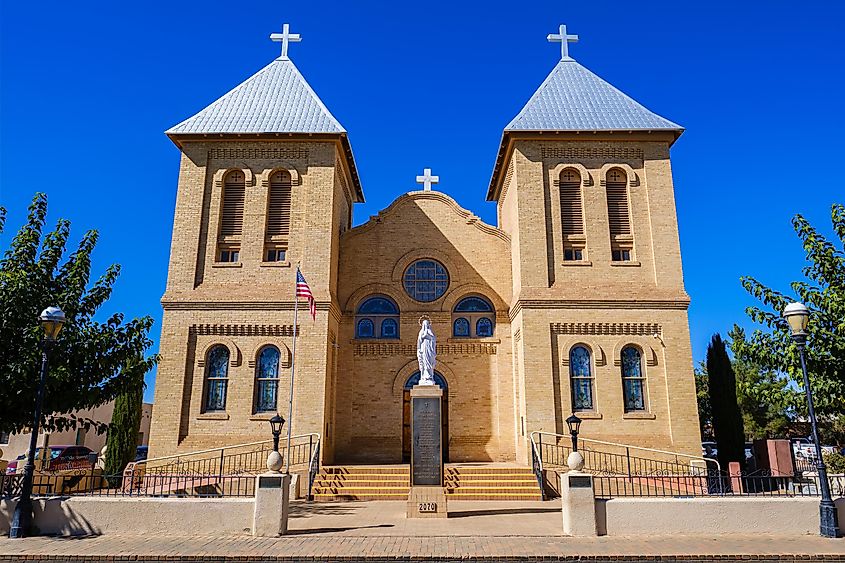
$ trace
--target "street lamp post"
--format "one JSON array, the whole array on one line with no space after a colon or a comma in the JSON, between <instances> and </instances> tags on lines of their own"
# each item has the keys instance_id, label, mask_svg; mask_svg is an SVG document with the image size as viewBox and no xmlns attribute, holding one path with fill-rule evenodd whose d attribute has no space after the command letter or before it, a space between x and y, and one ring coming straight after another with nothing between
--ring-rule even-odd
<instances>
[{"instance_id":1,"label":"street lamp post","mask_svg":"<svg viewBox=\"0 0 845 563\"><path fill-rule=\"evenodd\" d=\"M791 331L792 338L798 348L808 408L816 454L816 467L821 489L820 516L820 534L825 537L838 537L837 511L831 496L830 488L825 464L823 460L812 396L812 392L805 361L805 349L807 338L807 328L809 320L809 311L806 306L801 303L793 302L786 306L783 313Z\"/></svg>"},{"instance_id":2,"label":"street lamp post","mask_svg":"<svg viewBox=\"0 0 845 563\"><path fill-rule=\"evenodd\" d=\"M572 442L572 452L578 452L577 442L577 438L579 433L579 429L582 422L582 420L574 414L572 414L565 421L568 427Z\"/></svg>"},{"instance_id":3,"label":"street lamp post","mask_svg":"<svg viewBox=\"0 0 845 563\"><path fill-rule=\"evenodd\" d=\"M32 494L35 459L35 453L42 411L48 364L48 355L65 321L65 314L58 307L47 307L39 317L45 333L42 342L42 357L40 378L36 401L36 406L26 464L24 468L21 496L13 514L9 537L14 539L26 537L31 526L32 516Z\"/></svg>"},{"instance_id":4,"label":"street lamp post","mask_svg":"<svg viewBox=\"0 0 845 563\"><path fill-rule=\"evenodd\" d=\"M279 443L281 431L283 425L285 421L278 413L268 420L271 427L271 431L273 436L273 450L278 453L279 449Z\"/></svg>"}]
</instances>

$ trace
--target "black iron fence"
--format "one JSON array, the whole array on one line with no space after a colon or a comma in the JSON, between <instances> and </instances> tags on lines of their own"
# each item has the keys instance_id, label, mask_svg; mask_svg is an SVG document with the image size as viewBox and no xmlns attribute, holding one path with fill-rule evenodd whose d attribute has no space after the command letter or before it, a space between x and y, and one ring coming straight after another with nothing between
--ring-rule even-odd
<instances>
[{"instance_id":1,"label":"black iron fence","mask_svg":"<svg viewBox=\"0 0 845 563\"><path fill-rule=\"evenodd\" d=\"M144 497L180 497L184 498L225 497L253 497L255 493L255 475L247 475L158 474L150 475L102 475L95 471L77 471L70 473L39 473L34 475L32 495L38 497L73 496ZM0 475L0 497L14 498L20 496L22 487L23 474L15 475Z\"/></svg>"},{"instance_id":2,"label":"black iron fence","mask_svg":"<svg viewBox=\"0 0 845 563\"><path fill-rule=\"evenodd\" d=\"M633 497L717 497L723 496L736 497L795 497L820 496L819 477L774 476L759 472L752 474L744 474L732 475L721 472L712 472L705 475L658 474L621 476L617 475L594 475L594 484L596 498ZM845 477L829 477L831 488L836 496L845 494Z\"/></svg>"}]
</instances>

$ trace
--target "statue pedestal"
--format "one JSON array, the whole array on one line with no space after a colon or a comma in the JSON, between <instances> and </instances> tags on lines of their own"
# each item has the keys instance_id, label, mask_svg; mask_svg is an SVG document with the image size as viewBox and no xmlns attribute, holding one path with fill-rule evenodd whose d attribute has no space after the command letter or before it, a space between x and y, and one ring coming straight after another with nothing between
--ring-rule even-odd
<instances>
[{"instance_id":1,"label":"statue pedestal","mask_svg":"<svg viewBox=\"0 0 845 563\"><path fill-rule=\"evenodd\" d=\"M443 484L444 480L441 413L442 403L442 390L436 385L417 385L411 391L411 426L412 440L411 463L411 488L409 494L406 514L407 518L447 518L447 501Z\"/></svg>"}]
</instances>

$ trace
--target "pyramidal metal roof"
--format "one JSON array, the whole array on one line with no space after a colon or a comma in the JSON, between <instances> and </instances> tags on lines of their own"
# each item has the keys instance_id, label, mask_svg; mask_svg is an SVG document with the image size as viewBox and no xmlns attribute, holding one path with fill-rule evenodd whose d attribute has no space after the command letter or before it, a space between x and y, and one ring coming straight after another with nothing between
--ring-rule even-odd
<instances>
[{"instance_id":1,"label":"pyramidal metal roof","mask_svg":"<svg viewBox=\"0 0 845 563\"><path fill-rule=\"evenodd\" d=\"M560 61L514 119L506 126L505 131L650 131L661 130L682 132L684 128L652 112L569 57Z\"/></svg>"},{"instance_id":2,"label":"pyramidal metal roof","mask_svg":"<svg viewBox=\"0 0 845 563\"><path fill-rule=\"evenodd\" d=\"M319 98L290 59L280 57L262 69L195 115L167 130L166 135L195 134L325 133L332 134L347 133Z\"/></svg>"}]
</instances>

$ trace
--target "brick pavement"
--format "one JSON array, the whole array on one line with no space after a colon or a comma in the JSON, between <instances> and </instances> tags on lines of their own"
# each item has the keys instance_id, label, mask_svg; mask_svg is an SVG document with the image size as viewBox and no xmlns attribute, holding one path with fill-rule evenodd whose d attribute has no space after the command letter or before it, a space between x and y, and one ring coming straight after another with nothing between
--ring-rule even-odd
<instances>
[{"instance_id":1,"label":"brick pavement","mask_svg":"<svg viewBox=\"0 0 845 563\"><path fill-rule=\"evenodd\" d=\"M670 537L625 537L577 538L532 536L482 537L454 536L337 536L331 533L319 532L315 534L296 534L279 538L179 536L102 536L78 538L29 538L21 540L0 539L0 562L27 561L87 562L92 561L150 561L173 560L196 561L310 561L343 562L365 561L373 563L402 560L495 562L502 561L729 561L733 560L790 561L808 560L845 561L845 539L830 540L813 536L793 537L759 536L704 537L696 536Z\"/></svg>"},{"instance_id":2,"label":"brick pavement","mask_svg":"<svg viewBox=\"0 0 845 563\"><path fill-rule=\"evenodd\" d=\"M37 537L20 540L0 539L0 563L25 560L58 562L187 560L192 561L270 561L381 562L402 560L495 562L502 561L700 561L729 560L795 561L808 559L845 562L845 539L825 539L814 536L681 536L570 538L561 536L560 510L545 503L450 502L450 518L445 520L409 520L404 518L404 502L336 503L307 504L296 502L292 506L289 535L279 538L254 538L248 535L226 537L197 535L187 536L184 531L175 531L172 536L110 535L64 538Z\"/></svg>"}]
</instances>

